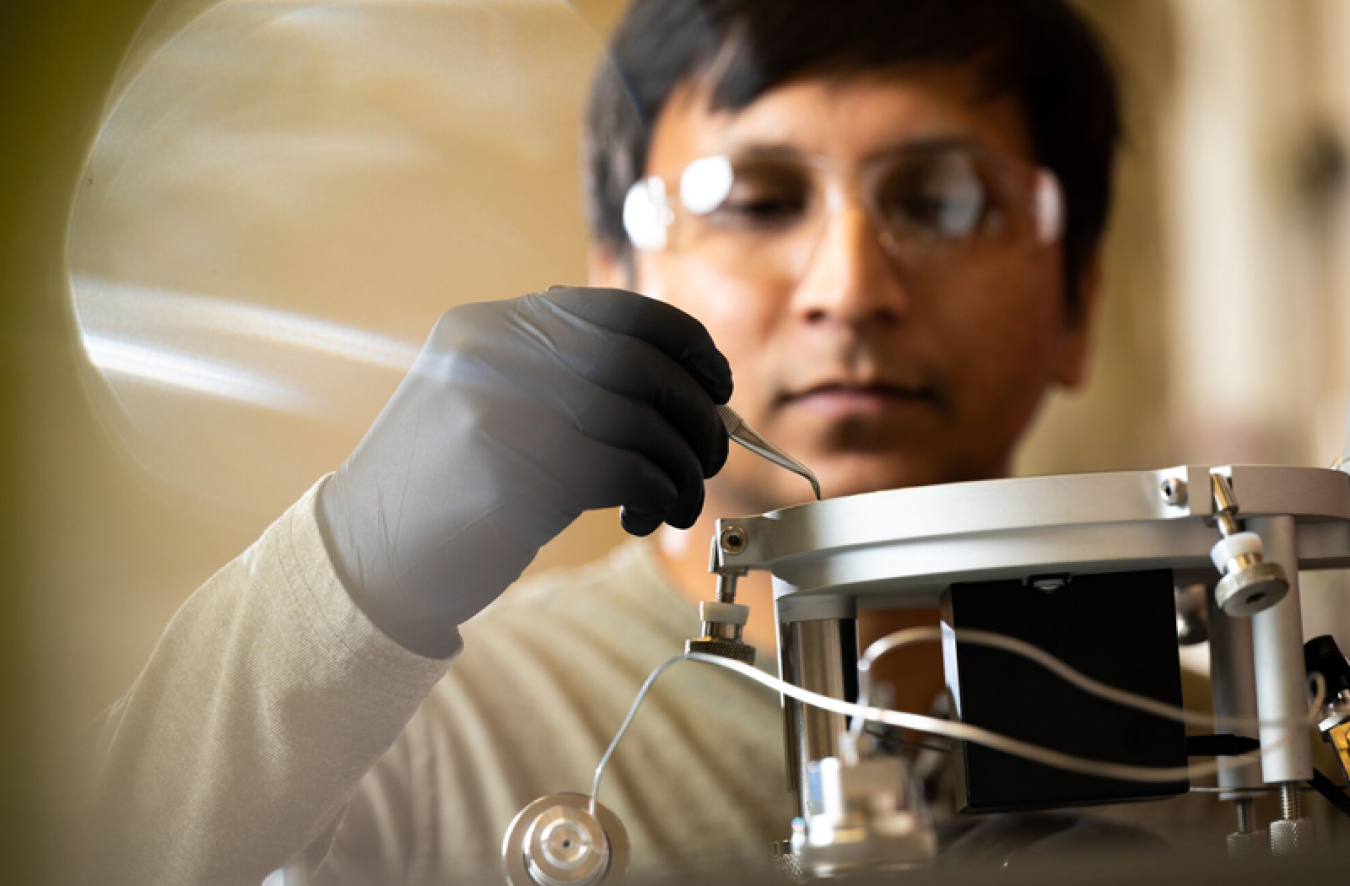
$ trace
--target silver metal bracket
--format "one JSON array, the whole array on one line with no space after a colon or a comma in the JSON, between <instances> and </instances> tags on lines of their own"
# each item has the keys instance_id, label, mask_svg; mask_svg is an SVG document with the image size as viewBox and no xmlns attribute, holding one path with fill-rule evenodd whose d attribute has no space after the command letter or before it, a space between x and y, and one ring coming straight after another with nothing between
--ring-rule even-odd
<instances>
[{"instance_id":1,"label":"silver metal bracket","mask_svg":"<svg viewBox=\"0 0 1350 886\"><path fill-rule=\"evenodd\" d=\"M746 546L745 532L734 525L720 527L712 540L708 570L718 578L714 601L700 603L702 636L686 641L685 652L719 656L751 665L755 663L756 649L742 640L749 613L748 607L735 603L738 579L748 573L746 568L724 565L723 553L739 554Z\"/></svg>"}]
</instances>

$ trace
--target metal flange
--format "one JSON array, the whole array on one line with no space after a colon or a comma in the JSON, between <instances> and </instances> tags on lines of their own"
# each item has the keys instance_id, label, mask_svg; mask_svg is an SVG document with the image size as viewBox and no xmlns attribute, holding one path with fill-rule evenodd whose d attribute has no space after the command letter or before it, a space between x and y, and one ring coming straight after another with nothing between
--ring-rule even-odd
<instances>
[{"instance_id":1,"label":"metal flange","mask_svg":"<svg viewBox=\"0 0 1350 886\"><path fill-rule=\"evenodd\" d=\"M566 792L547 795L532 802L519 812L508 828L502 848L504 870L509 886L618 886L626 875L629 859L629 840L621 821L605 806L596 802L594 815L590 812L591 798L582 794Z\"/></svg>"},{"instance_id":2,"label":"metal flange","mask_svg":"<svg viewBox=\"0 0 1350 886\"><path fill-rule=\"evenodd\" d=\"M1285 596L1289 589L1288 579L1282 567L1275 562L1259 562L1231 572L1220 580L1215 589L1215 600L1228 616L1250 616L1273 606Z\"/></svg>"}]
</instances>

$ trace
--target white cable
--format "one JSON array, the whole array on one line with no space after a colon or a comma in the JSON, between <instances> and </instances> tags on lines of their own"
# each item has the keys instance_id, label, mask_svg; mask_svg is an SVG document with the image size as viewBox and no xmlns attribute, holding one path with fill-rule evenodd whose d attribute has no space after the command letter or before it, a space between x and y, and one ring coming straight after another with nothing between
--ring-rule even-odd
<instances>
[{"instance_id":1,"label":"white cable","mask_svg":"<svg viewBox=\"0 0 1350 886\"><path fill-rule=\"evenodd\" d=\"M1254 752L1201 764L1173 767L1149 767L1083 758L1039 746L976 726L920 715L860 705L821 695L785 682L740 662L701 653L686 653L670 658L657 667L643 684L619 729L598 764L592 784L590 807L594 815L603 773L616 748L631 724L642 702L657 678L672 665L685 660L705 663L736 672L800 702L843 715L972 742L1059 769L1121 780L1145 782L1166 782L1201 777L1256 763L1262 756L1293 740L1297 733L1291 731L1278 742ZM1313 723L1325 699L1325 681L1320 673L1309 675L1315 684L1315 697L1305 722Z\"/></svg>"},{"instance_id":2,"label":"white cable","mask_svg":"<svg viewBox=\"0 0 1350 886\"><path fill-rule=\"evenodd\" d=\"M590 798L589 811L592 816L596 816L596 806L601 779L609 761L634 718L644 698L658 677L668 668L678 662L696 655L692 653L685 653L673 657L659 665L646 679L636 696L626 716L598 764L594 776Z\"/></svg>"},{"instance_id":3,"label":"white cable","mask_svg":"<svg viewBox=\"0 0 1350 886\"><path fill-rule=\"evenodd\" d=\"M1193 785L1189 788L1189 792L1200 793L1231 793L1236 794L1263 793L1267 792L1271 793L1282 792L1287 788L1285 784L1277 785L1243 786L1235 786L1225 787L1210 785L1201 786ZM1296 786L1300 792L1310 792L1316 790L1307 784Z\"/></svg>"},{"instance_id":4,"label":"white cable","mask_svg":"<svg viewBox=\"0 0 1350 886\"><path fill-rule=\"evenodd\" d=\"M1304 718L1277 718L1219 717L1178 707L1141 695L1107 685L1076 670L1040 648L1020 639L992 632L972 629L954 629L953 633L958 642L997 648L1030 659L1079 689L1113 703L1143 711L1159 717L1193 725L1216 727L1243 727L1296 726L1305 722ZM919 627L894 632L870 644L858 662L859 686L859 704L870 702L871 667L880 657L898 648L920 642L941 641L943 629L936 627ZM861 720L855 720L850 729L850 736L856 739L861 733Z\"/></svg>"}]
</instances>

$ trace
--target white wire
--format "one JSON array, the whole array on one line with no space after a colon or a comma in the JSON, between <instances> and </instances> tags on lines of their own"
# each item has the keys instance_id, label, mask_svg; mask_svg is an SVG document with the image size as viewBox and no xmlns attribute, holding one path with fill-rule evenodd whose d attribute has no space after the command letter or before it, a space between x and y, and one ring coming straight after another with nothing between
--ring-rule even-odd
<instances>
[{"instance_id":1,"label":"white wire","mask_svg":"<svg viewBox=\"0 0 1350 886\"><path fill-rule=\"evenodd\" d=\"M1121 780L1157 783L1202 777L1256 763L1262 756L1292 741L1298 734L1292 730L1278 741L1262 749L1233 757L1216 759L1207 763L1174 767L1147 767L1079 757L999 734L977 726L915 714L883 709L852 703L811 692L761 672L752 666L720 657L698 653L685 653L670 658L655 669L641 687L626 716L596 768L590 799L590 811L595 814L601 780L608 763L656 679L671 666L681 661L695 661L731 670L803 703L839 714L975 743L1059 769ZM1325 699L1325 681L1321 674L1310 675L1316 687L1306 722L1313 723Z\"/></svg>"},{"instance_id":2,"label":"white wire","mask_svg":"<svg viewBox=\"0 0 1350 886\"><path fill-rule=\"evenodd\" d=\"M1237 794L1260 793L1270 793L1281 792L1286 789L1284 785L1236 786L1225 787L1212 785L1199 786L1193 785L1189 788L1189 792L1202 793L1232 793ZM1316 790L1309 785L1299 785L1297 789L1301 792L1310 792Z\"/></svg>"},{"instance_id":3,"label":"white wire","mask_svg":"<svg viewBox=\"0 0 1350 886\"><path fill-rule=\"evenodd\" d=\"M1216 727L1286 727L1303 725L1305 718L1280 718L1220 717L1171 705L1148 697L1107 685L1076 670L1038 647L1020 639L992 632L972 629L947 629L953 632L958 642L997 648L1030 659L1069 683L1088 693L1119 705L1143 711L1159 717L1193 725ZM870 702L871 667L880 657L896 649L915 643L941 641L943 629L936 627L919 627L894 632L870 644L858 662L859 686L859 705ZM850 736L856 739L861 733L861 720L855 720L850 729Z\"/></svg>"},{"instance_id":4,"label":"white wire","mask_svg":"<svg viewBox=\"0 0 1350 886\"><path fill-rule=\"evenodd\" d=\"M643 700L658 677L672 665L698 654L686 653L672 657L657 667L644 682L636 696L626 716L600 760L595 771L590 798L589 811L592 816L596 816L596 807L601 779L609 761L634 718Z\"/></svg>"}]
</instances>

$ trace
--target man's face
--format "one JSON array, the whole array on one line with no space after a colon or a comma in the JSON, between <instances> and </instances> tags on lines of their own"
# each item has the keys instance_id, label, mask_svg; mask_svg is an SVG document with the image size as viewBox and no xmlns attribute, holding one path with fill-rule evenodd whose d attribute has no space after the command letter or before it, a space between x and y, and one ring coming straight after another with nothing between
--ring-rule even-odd
<instances>
[{"instance_id":1,"label":"man's face","mask_svg":"<svg viewBox=\"0 0 1350 886\"><path fill-rule=\"evenodd\" d=\"M1066 310L1061 252L1057 245L1010 250L985 260L953 262L938 273L913 273L884 250L873 221L855 200L830 214L797 274L775 277L748 272L743 264L710 261L696 249L637 252L635 288L700 318L732 365L736 389L731 404L748 422L815 471L827 496L1002 475L1047 386L1078 383L1084 358L1085 310L1072 320ZM982 82L967 68L944 68L900 75L804 80L770 91L738 113L711 113L701 91L678 92L658 119L651 140L647 173L677 182L688 163L705 156L768 148L818 155L839 169L858 168L869 158L917 141L954 140L1032 161L1028 136L1016 101L981 97ZM758 512L805 499L805 482L736 448L713 490L732 506Z\"/></svg>"}]
</instances>

